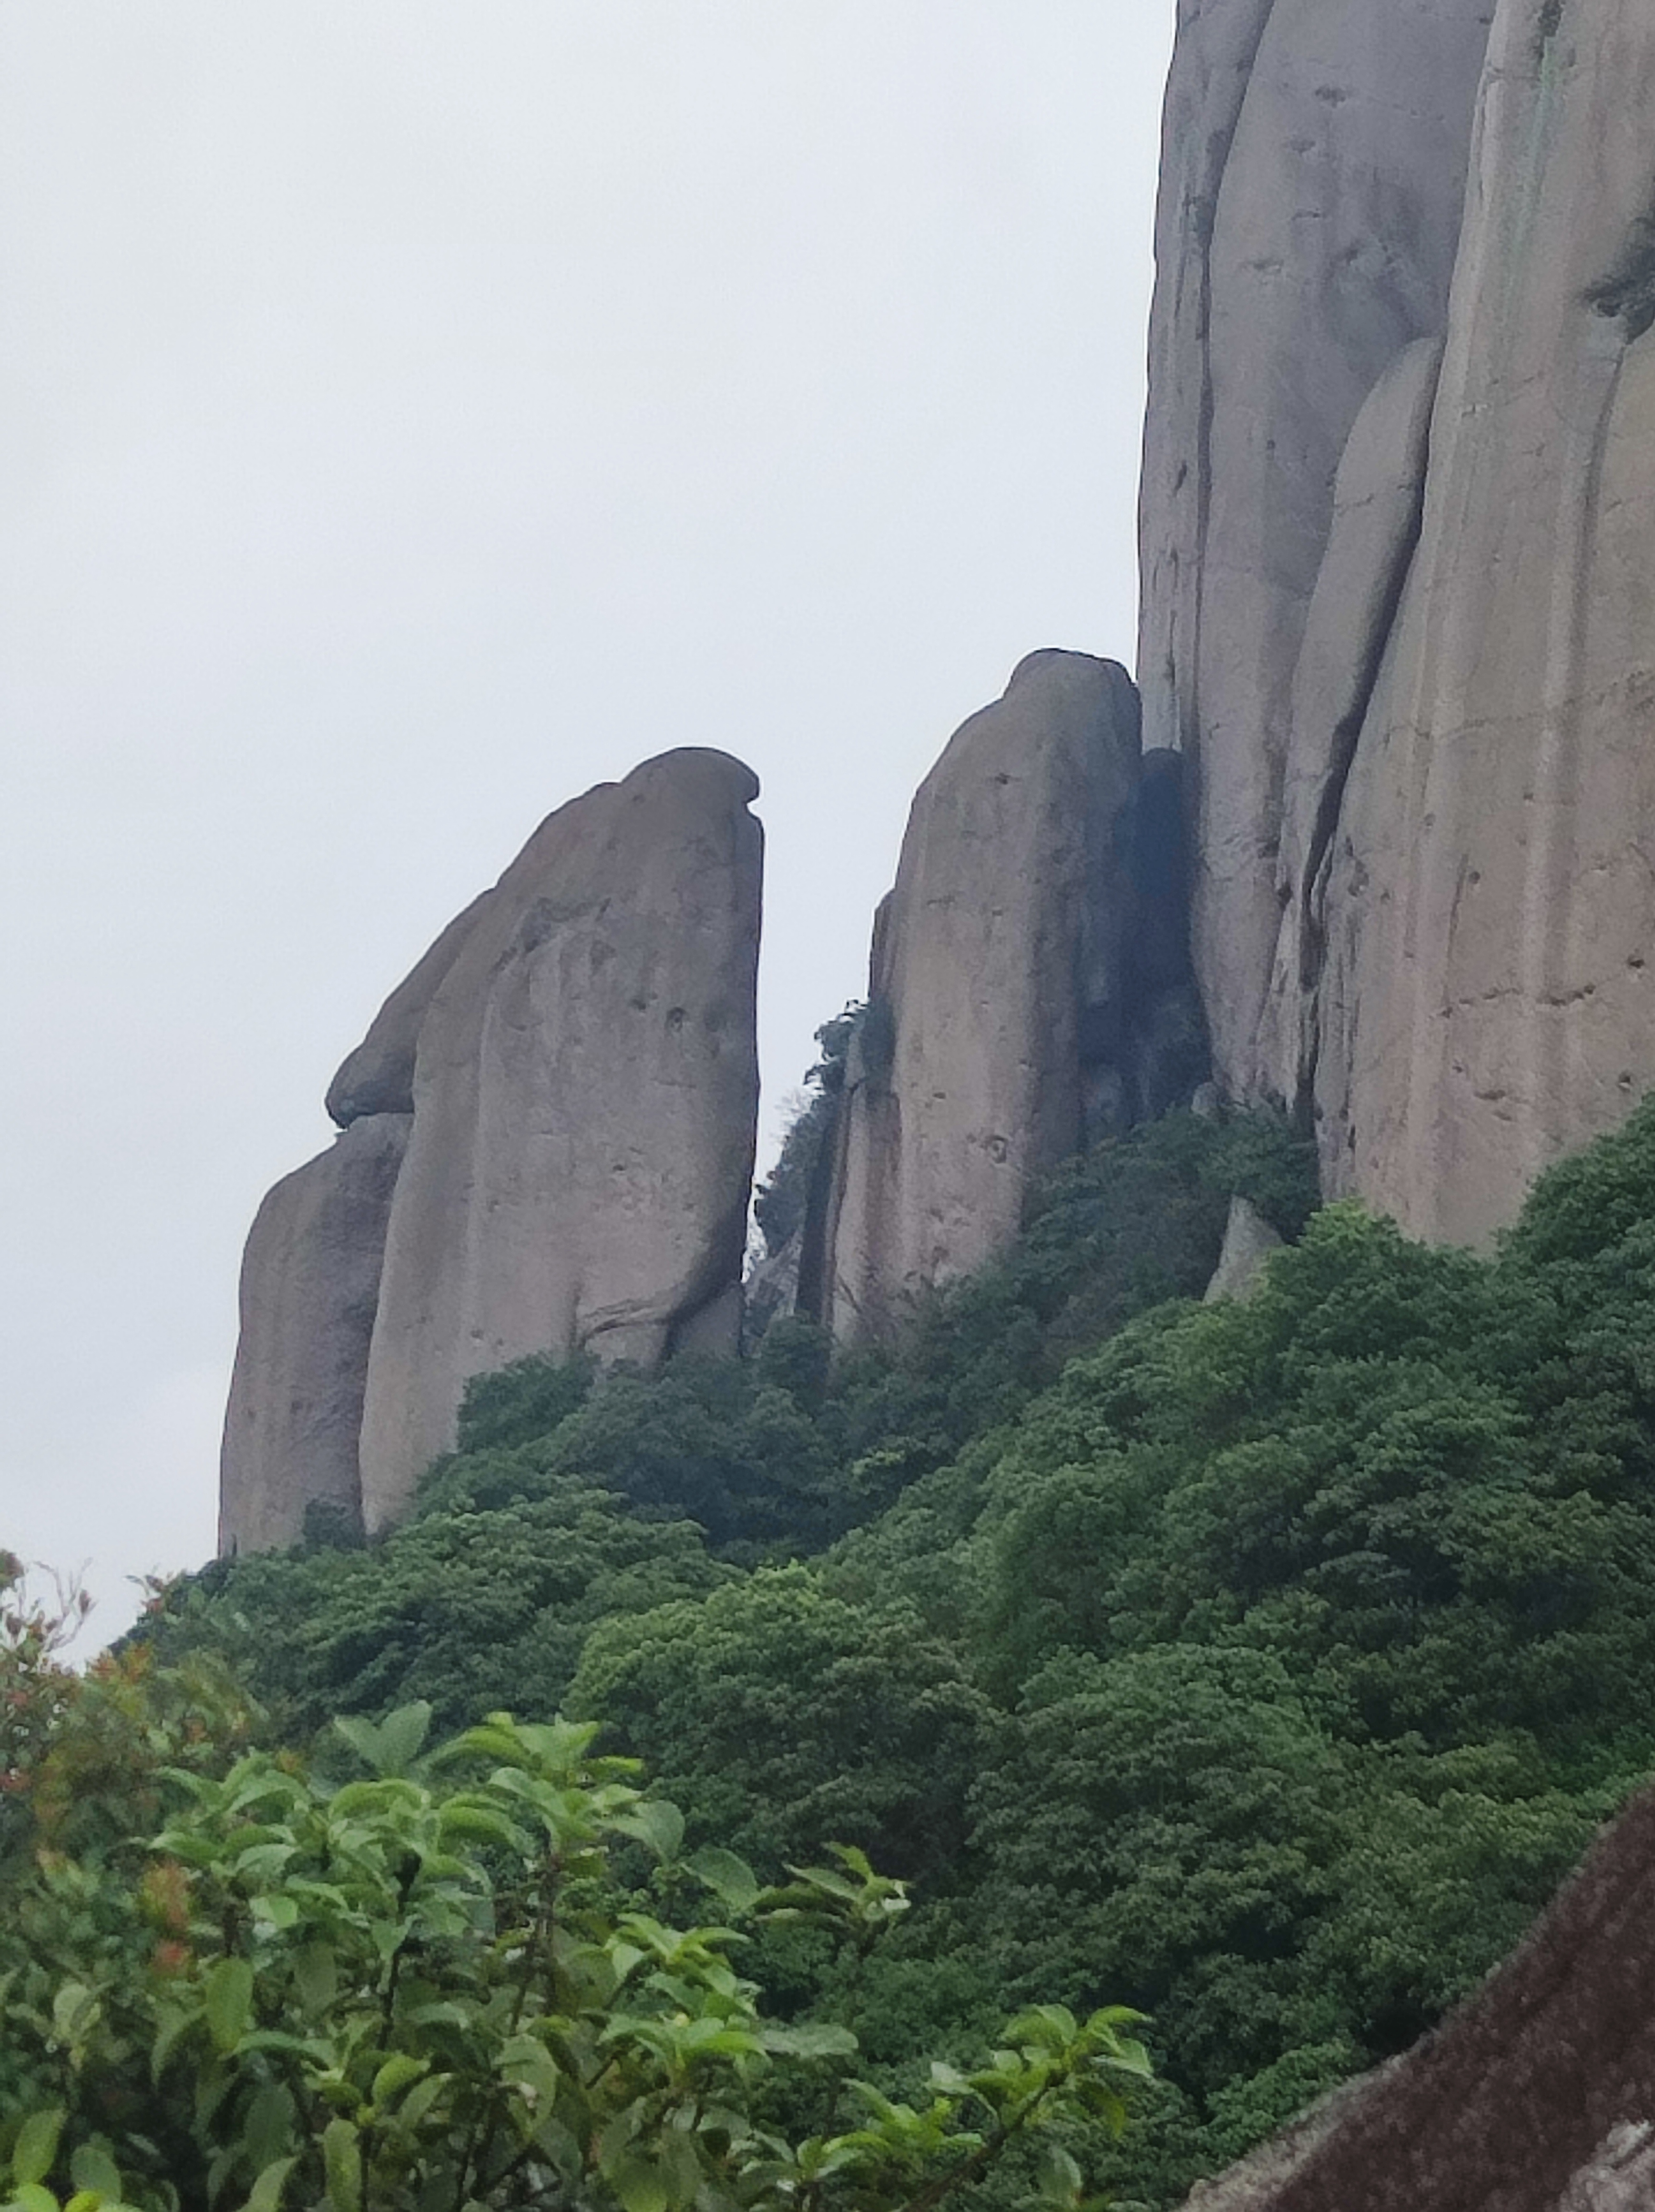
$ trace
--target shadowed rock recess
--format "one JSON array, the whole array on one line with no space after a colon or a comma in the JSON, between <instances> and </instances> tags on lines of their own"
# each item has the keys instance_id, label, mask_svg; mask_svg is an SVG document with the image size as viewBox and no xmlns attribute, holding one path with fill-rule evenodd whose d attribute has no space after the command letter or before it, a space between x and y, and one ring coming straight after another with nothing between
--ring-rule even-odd
<instances>
[{"instance_id":1,"label":"shadowed rock recess","mask_svg":"<svg viewBox=\"0 0 1655 2212\"><path fill-rule=\"evenodd\" d=\"M451 1444L465 1380L531 1352L627 1359L650 1368L680 1346L735 1349L758 1099L755 1015L762 854L751 771L716 751L670 753L565 806L544 823L498 884L452 923L391 998L330 1089L330 1109L348 1127L331 1151L277 1187L258 1215L243 1270L243 1328L221 1462L221 1547L250 1550L294 1540L318 1503L373 1530L397 1517L426 1466Z\"/></svg>"}]
</instances>

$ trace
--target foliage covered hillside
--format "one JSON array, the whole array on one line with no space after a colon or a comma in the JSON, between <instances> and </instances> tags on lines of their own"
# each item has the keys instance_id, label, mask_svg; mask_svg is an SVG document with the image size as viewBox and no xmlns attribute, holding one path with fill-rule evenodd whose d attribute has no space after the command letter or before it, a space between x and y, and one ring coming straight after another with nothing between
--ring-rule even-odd
<instances>
[{"instance_id":1,"label":"foliage covered hillside","mask_svg":"<svg viewBox=\"0 0 1655 2212\"><path fill-rule=\"evenodd\" d=\"M1264 1125L1173 1120L1080 1164L1002 1266L936 1303L905 1359L828 1368L813 1331L779 1323L749 1368L677 1369L655 1383L514 1370L474 1393L459 1454L432 1471L416 1519L370 1552L328 1547L213 1569L176 1593L153 1634L162 1654L225 1649L297 1735L342 1704L375 1714L421 1694L456 1724L494 1704L601 1720L609 1747L640 1755L701 1840L744 1851L766 1877L844 1838L914 1886L915 1911L858 1978L853 2002L870 2059L894 2067L920 2044L970 2045L1023 1999L1140 2006L1163 2081L1116 2174L1123 2195L1163 2204L1338 2078L1409 2044L1509 1948L1600 1820L1655 1761L1655 1107L1545 1180L1496 1257L1423 1249L1348 1206L1308 1214L1303 1154ZM1248 1191L1297 1241L1248 1304L1197 1305L1232 1189ZM763 1977L785 2003L849 2006L846 1972L800 1936L770 1936Z\"/></svg>"}]
</instances>

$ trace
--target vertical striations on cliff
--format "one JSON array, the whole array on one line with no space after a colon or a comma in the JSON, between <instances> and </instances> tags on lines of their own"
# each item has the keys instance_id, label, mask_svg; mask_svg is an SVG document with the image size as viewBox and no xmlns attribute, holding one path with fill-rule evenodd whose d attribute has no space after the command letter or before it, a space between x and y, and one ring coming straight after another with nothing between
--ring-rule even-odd
<instances>
[{"instance_id":1,"label":"vertical striations on cliff","mask_svg":"<svg viewBox=\"0 0 1655 2212\"><path fill-rule=\"evenodd\" d=\"M1459 225L1474 99L1494 0L1183 0L1167 109L1141 519L1143 592L1139 662L1149 745L1181 747L1190 762L1194 825L1193 943L1220 1079L1238 1097L1262 1090L1258 1030L1279 937L1278 842L1300 650L1333 517L1335 479L1348 437L1374 385L1408 345L1441 331Z\"/></svg>"},{"instance_id":2,"label":"vertical striations on cliff","mask_svg":"<svg viewBox=\"0 0 1655 2212\"><path fill-rule=\"evenodd\" d=\"M1489 51L1428 473L1421 543L1350 775L1328 882L1316 1094L1325 1173L1430 1237L1479 1242L1513 1216L1537 1169L1623 1118L1655 1073L1655 14L1640 0L1502 0Z\"/></svg>"}]
</instances>

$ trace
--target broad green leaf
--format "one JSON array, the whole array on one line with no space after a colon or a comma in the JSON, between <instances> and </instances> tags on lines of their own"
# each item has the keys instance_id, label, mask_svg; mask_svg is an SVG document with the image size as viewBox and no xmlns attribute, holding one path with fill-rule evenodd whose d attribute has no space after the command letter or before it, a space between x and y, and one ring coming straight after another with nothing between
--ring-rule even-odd
<instances>
[{"instance_id":1,"label":"broad green leaf","mask_svg":"<svg viewBox=\"0 0 1655 2212\"><path fill-rule=\"evenodd\" d=\"M445 1840L458 1837L467 1841L490 1843L519 1852L528 1849L529 1838L524 1831L498 1809L464 1802L456 1802L443 1805L439 1813L440 1831Z\"/></svg>"},{"instance_id":2,"label":"broad green leaf","mask_svg":"<svg viewBox=\"0 0 1655 2212\"><path fill-rule=\"evenodd\" d=\"M342 2117L330 2121L321 2139L328 2197L335 2212L361 2212L362 2188L362 2159L358 2129Z\"/></svg>"},{"instance_id":3,"label":"broad green leaf","mask_svg":"<svg viewBox=\"0 0 1655 2212\"><path fill-rule=\"evenodd\" d=\"M393 1711L380 1726L379 1735L385 1765L379 1770L385 1774L400 1777L407 1774L422 1750L429 1734L433 1709L428 1702L416 1701Z\"/></svg>"},{"instance_id":4,"label":"broad green leaf","mask_svg":"<svg viewBox=\"0 0 1655 2212\"><path fill-rule=\"evenodd\" d=\"M276 1930L285 1931L298 1923L300 1908L292 1897L277 1893L255 1897L252 1902L252 1910L257 1918Z\"/></svg>"},{"instance_id":5,"label":"broad green leaf","mask_svg":"<svg viewBox=\"0 0 1655 2212\"><path fill-rule=\"evenodd\" d=\"M1070 2154L1055 2141L1049 2140L1042 2146L1038 2172L1038 2192L1043 2202L1055 2205L1072 2206L1081 2195L1083 2181L1082 2170Z\"/></svg>"},{"instance_id":6,"label":"broad green leaf","mask_svg":"<svg viewBox=\"0 0 1655 2212\"><path fill-rule=\"evenodd\" d=\"M863 1881L871 1883L880 1881L864 1851L858 1847L830 1842L826 1848Z\"/></svg>"},{"instance_id":7,"label":"broad green leaf","mask_svg":"<svg viewBox=\"0 0 1655 2212\"><path fill-rule=\"evenodd\" d=\"M421 2126L449 2084L452 2076L446 2074L427 2075L413 2087L401 2103L393 2117L397 2127L412 2132Z\"/></svg>"},{"instance_id":8,"label":"broad green leaf","mask_svg":"<svg viewBox=\"0 0 1655 2212\"><path fill-rule=\"evenodd\" d=\"M684 1816L676 1806L664 1799L644 1799L627 1813L614 1819L610 1825L621 1832L645 1842L664 1862L674 1860L682 1846L684 1832Z\"/></svg>"},{"instance_id":9,"label":"broad green leaf","mask_svg":"<svg viewBox=\"0 0 1655 2212\"><path fill-rule=\"evenodd\" d=\"M14 2149L11 2164L12 2178L19 2191L44 2182L55 2160L66 2116L64 2108L49 2108L32 2112L22 2123Z\"/></svg>"},{"instance_id":10,"label":"broad green leaf","mask_svg":"<svg viewBox=\"0 0 1655 2212\"><path fill-rule=\"evenodd\" d=\"M234 2051L252 2021L255 1981L252 1966L245 1960L230 1956L217 1961L206 1978L203 1992L205 2016L215 2050L226 2056Z\"/></svg>"},{"instance_id":11,"label":"broad green leaf","mask_svg":"<svg viewBox=\"0 0 1655 2212\"><path fill-rule=\"evenodd\" d=\"M55 2039L76 2057L83 2051L88 2039L102 2015L102 2005L94 1991L82 1982L71 1981L62 1985L52 2000L52 2022Z\"/></svg>"},{"instance_id":12,"label":"broad green leaf","mask_svg":"<svg viewBox=\"0 0 1655 2212\"><path fill-rule=\"evenodd\" d=\"M671 2196L665 2176L657 2166L634 2154L621 2160L607 2178L626 2212L666 2212Z\"/></svg>"},{"instance_id":13,"label":"broad green leaf","mask_svg":"<svg viewBox=\"0 0 1655 2212\"><path fill-rule=\"evenodd\" d=\"M76 2191L94 2194L112 2203L118 2203L123 2196L122 2179L116 2165L107 2151L99 2144L90 2143L79 2146L71 2155L70 2170Z\"/></svg>"},{"instance_id":14,"label":"broad green leaf","mask_svg":"<svg viewBox=\"0 0 1655 2212\"><path fill-rule=\"evenodd\" d=\"M58 2199L48 2190L36 2182L18 2185L11 2203L0 2209L0 2212L59 2212Z\"/></svg>"},{"instance_id":15,"label":"broad green leaf","mask_svg":"<svg viewBox=\"0 0 1655 2212\"><path fill-rule=\"evenodd\" d=\"M359 1716L336 1717L334 1729L376 1777L387 1779L404 1778L421 1752L429 1730L433 1708L421 1701L399 1709L378 1725Z\"/></svg>"},{"instance_id":16,"label":"broad green leaf","mask_svg":"<svg viewBox=\"0 0 1655 2212\"><path fill-rule=\"evenodd\" d=\"M266 2166L259 2174L240 2212L279 2212L282 2193L288 2178L299 2161L296 2157L288 2157Z\"/></svg>"},{"instance_id":17,"label":"broad green leaf","mask_svg":"<svg viewBox=\"0 0 1655 2212\"><path fill-rule=\"evenodd\" d=\"M293 1959L294 1978L302 2003L309 2013L322 2013L333 2005L338 1990L338 1971L334 1950L325 1943L315 1942L306 1945Z\"/></svg>"},{"instance_id":18,"label":"broad green leaf","mask_svg":"<svg viewBox=\"0 0 1655 2212\"><path fill-rule=\"evenodd\" d=\"M251 2101L242 2128L239 2148L243 2169L260 2172L280 2161L300 2136L298 2110L292 2093L282 2083L270 2081L260 2087ZM240 2050L259 2047L261 2038L245 2038Z\"/></svg>"},{"instance_id":19,"label":"broad green leaf","mask_svg":"<svg viewBox=\"0 0 1655 2212\"><path fill-rule=\"evenodd\" d=\"M404 2053L397 2053L385 2062L374 2076L371 2094L373 2104L381 2107L422 2077L429 2063Z\"/></svg>"},{"instance_id":20,"label":"broad green leaf","mask_svg":"<svg viewBox=\"0 0 1655 2212\"><path fill-rule=\"evenodd\" d=\"M1009 2023L1004 2032L1009 2041L1048 2049L1072 2042L1079 2030L1075 2016L1065 2008L1056 2005L1036 2005L1027 2009Z\"/></svg>"},{"instance_id":21,"label":"broad green leaf","mask_svg":"<svg viewBox=\"0 0 1655 2212\"><path fill-rule=\"evenodd\" d=\"M717 1846L700 1849L688 1861L688 1870L711 1889L733 1913L743 1914L751 1909L760 1894L760 1886L751 1867L734 1852Z\"/></svg>"},{"instance_id":22,"label":"broad green leaf","mask_svg":"<svg viewBox=\"0 0 1655 2212\"><path fill-rule=\"evenodd\" d=\"M765 2027L761 2037L762 2047L777 2055L813 2059L856 2056L859 2047L857 2037L848 2028L832 2023L806 2022L792 2027Z\"/></svg>"}]
</instances>

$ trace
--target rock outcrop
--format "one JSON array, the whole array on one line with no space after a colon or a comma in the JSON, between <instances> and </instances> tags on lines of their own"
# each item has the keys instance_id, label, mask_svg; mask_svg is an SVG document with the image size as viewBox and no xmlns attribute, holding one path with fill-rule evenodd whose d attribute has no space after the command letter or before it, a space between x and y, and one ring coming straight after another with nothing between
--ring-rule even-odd
<instances>
[{"instance_id":1,"label":"rock outcrop","mask_svg":"<svg viewBox=\"0 0 1655 2212\"><path fill-rule=\"evenodd\" d=\"M677 1348L735 1349L757 1111L755 998L762 853L751 771L719 752L684 749L589 793L547 819L499 883L451 924L391 997L330 1088L329 1109L345 1128L331 1151L278 1186L260 1210L244 1263L242 1335L227 1424L221 1480L221 1548L251 1550L294 1540L315 1503L373 1530L400 1515L422 1469L451 1443L467 1378L532 1352L654 1364Z\"/></svg>"},{"instance_id":2,"label":"rock outcrop","mask_svg":"<svg viewBox=\"0 0 1655 2212\"><path fill-rule=\"evenodd\" d=\"M383 1114L355 1120L324 1153L278 1182L262 1204L247 1242L241 1278L240 1329L222 1445L219 1549L223 1554L277 1548L299 1540L312 1508L324 1508L338 1528L358 1531L363 1523L358 1453L363 1401L391 1208L412 1122L407 1115Z\"/></svg>"},{"instance_id":3,"label":"rock outcrop","mask_svg":"<svg viewBox=\"0 0 1655 2212\"><path fill-rule=\"evenodd\" d=\"M549 817L494 890L433 995L419 1033L411 1142L393 1205L361 1436L363 1511L370 1530L397 1518L424 1467L453 1443L458 1407L468 1377L537 1352L655 1364L675 1348L736 1349L758 1103L755 1006L762 849L751 771L718 752L685 750L649 763L618 785L603 786Z\"/></svg>"},{"instance_id":4,"label":"rock outcrop","mask_svg":"<svg viewBox=\"0 0 1655 2212\"><path fill-rule=\"evenodd\" d=\"M1494 0L1179 0L1178 40L1167 100L1141 520L1144 591L1139 662L1149 744L1181 747L1191 764L1194 827L1193 941L1219 1077L1236 1097L1258 1090L1259 1029L1280 929L1277 880L1283 782L1293 744L1294 673L1333 519L1336 475L1354 424L1378 380L1409 345L1442 331L1459 227L1476 88Z\"/></svg>"},{"instance_id":5,"label":"rock outcrop","mask_svg":"<svg viewBox=\"0 0 1655 2212\"><path fill-rule=\"evenodd\" d=\"M447 926L379 1012L363 1041L342 1064L328 1090L324 1102L329 1115L343 1128L367 1114L412 1114L415 1066L420 1036L430 1004L474 928L494 897L492 890L482 894Z\"/></svg>"},{"instance_id":6,"label":"rock outcrop","mask_svg":"<svg viewBox=\"0 0 1655 2212\"><path fill-rule=\"evenodd\" d=\"M1655 1791L1638 1799L1588 1857L1519 1952L1435 2034L1270 2150L1191 2197L1189 2212L1649 2212L1655 2204Z\"/></svg>"},{"instance_id":7,"label":"rock outcrop","mask_svg":"<svg viewBox=\"0 0 1655 2212\"><path fill-rule=\"evenodd\" d=\"M1189 1091L1204 1073L1198 1018L1188 985L1181 903L1155 896L1173 854L1154 865L1155 840L1179 844L1176 785L1165 770L1144 777L1136 691L1120 668L1082 654L1047 651L1022 662L1000 702L971 719L953 738L914 801L894 887L876 924L869 1005L847 1066L825 1224L806 1239L821 1255L801 1295L844 1345L890 1340L928 1290L974 1268L1017 1233L1033 1183L1094 1136L1127 1127L1145 1110L1144 1091Z\"/></svg>"},{"instance_id":8,"label":"rock outcrop","mask_svg":"<svg viewBox=\"0 0 1655 2212\"><path fill-rule=\"evenodd\" d=\"M1442 342L1428 337L1406 349L1379 380L1353 428L1337 475L1329 541L1311 602L1293 684L1289 744L1282 793L1276 885L1281 915L1270 990L1264 1012L1255 1065L1256 1085L1268 1097L1295 1109L1313 1091L1320 1036L1316 999L1325 963L1325 896L1332 845L1351 766L1419 538L1433 411L1441 364Z\"/></svg>"},{"instance_id":9,"label":"rock outcrop","mask_svg":"<svg viewBox=\"0 0 1655 2212\"><path fill-rule=\"evenodd\" d=\"M1655 1077L1655 14L1619 0L1188 0L1169 92L1143 511L1143 678L1149 738L1185 749L1193 794L1192 942L1220 1080L1234 1098L1276 1100L1316 1127L1328 1192L1355 1192L1428 1237L1482 1243L1513 1215L1539 1169L1619 1121Z\"/></svg>"},{"instance_id":10,"label":"rock outcrop","mask_svg":"<svg viewBox=\"0 0 1655 2212\"><path fill-rule=\"evenodd\" d=\"M1283 1248L1284 1239L1251 1201L1238 1195L1232 1199L1223 1244L1217 1266L1203 1296L1209 1304L1226 1299L1246 1299L1259 1287L1268 1259Z\"/></svg>"},{"instance_id":11,"label":"rock outcrop","mask_svg":"<svg viewBox=\"0 0 1655 2212\"><path fill-rule=\"evenodd\" d=\"M1537 1169L1622 1118L1655 1076L1655 15L1642 0L1502 0L1488 60L1444 368L1432 428L1421 540L1344 793L1326 891L1315 1091L1326 1181L1361 1193L1422 1235L1477 1242L1512 1216Z\"/></svg>"}]
</instances>

